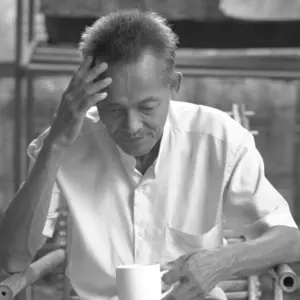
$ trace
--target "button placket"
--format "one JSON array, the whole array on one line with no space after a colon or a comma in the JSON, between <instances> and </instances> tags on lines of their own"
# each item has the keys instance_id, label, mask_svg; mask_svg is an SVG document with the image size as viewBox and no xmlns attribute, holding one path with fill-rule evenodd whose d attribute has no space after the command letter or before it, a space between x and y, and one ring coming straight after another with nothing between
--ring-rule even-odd
<instances>
[{"instance_id":1,"label":"button placket","mask_svg":"<svg viewBox=\"0 0 300 300\"><path fill-rule=\"evenodd\" d=\"M141 252L140 251L142 247L143 241L145 237L144 223L143 220L143 206L142 208L143 202L143 193L141 185L140 187L136 188L134 196L134 223L135 243L134 247L135 251L135 261L137 262L141 260L142 259L140 256Z\"/></svg>"}]
</instances>

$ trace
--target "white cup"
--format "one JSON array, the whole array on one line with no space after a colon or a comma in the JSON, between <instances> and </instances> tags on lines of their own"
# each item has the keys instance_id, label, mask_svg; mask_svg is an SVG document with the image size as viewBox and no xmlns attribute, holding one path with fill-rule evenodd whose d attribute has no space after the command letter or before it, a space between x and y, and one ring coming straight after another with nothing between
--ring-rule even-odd
<instances>
[{"instance_id":1,"label":"white cup","mask_svg":"<svg viewBox=\"0 0 300 300\"><path fill-rule=\"evenodd\" d=\"M162 293L162 281L161 277L167 271L160 271L160 264L148 265L140 265L136 264L134 265L124 265L116 267L116 282L118 295L120 300L159 300L163 298L167 295L173 291L173 287L166 291L167 292Z\"/></svg>"}]
</instances>

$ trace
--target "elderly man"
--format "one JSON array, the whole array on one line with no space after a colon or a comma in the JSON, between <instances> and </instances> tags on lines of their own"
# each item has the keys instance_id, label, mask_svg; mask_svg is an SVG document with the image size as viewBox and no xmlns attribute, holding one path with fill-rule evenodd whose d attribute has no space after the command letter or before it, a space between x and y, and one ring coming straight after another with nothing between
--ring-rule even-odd
<instances>
[{"instance_id":1,"label":"elderly man","mask_svg":"<svg viewBox=\"0 0 300 300\"><path fill-rule=\"evenodd\" d=\"M135 11L116 12L101 18L83 34L80 46L83 62L64 93L57 113L51 126L29 146L28 152L31 159L31 171L6 212L0 230L0 266L9 273L21 271L29 265L34 255L54 230L57 204L60 193L67 200L72 216L69 260L67 273L76 292L84 300L116 298L115 267L121 264L143 264L160 263L169 269L162 279L168 284L178 283L171 296L179 300L203 299L219 282L233 275L247 276L268 269L277 264L300 260L300 238L298 229L292 217L287 203L265 177L263 161L249 132L221 111L204 106L175 101L182 77L174 68L177 38L160 15ZM231 245L223 245L223 222L238 235L247 236L247 242Z\"/></svg>"}]
</instances>

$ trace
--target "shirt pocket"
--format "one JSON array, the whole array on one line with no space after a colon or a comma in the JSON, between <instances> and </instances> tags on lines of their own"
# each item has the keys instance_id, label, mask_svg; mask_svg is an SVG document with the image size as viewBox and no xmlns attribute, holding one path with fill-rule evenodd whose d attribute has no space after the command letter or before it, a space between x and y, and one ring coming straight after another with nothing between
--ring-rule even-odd
<instances>
[{"instance_id":1,"label":"shirt pocket","mask_svg":"<svg viewBox=\"0 0 300 300\"><path fill-rule=\"evenodd\" d=\"M163 261L172 261L185 254L191 253L197 251L197 249L201 248L201 239L197 236L191 235L187 233L181 231L177 229L171 227L167 227L166 230L165 242L165 246L163 254Z\"/></svg>"},{"instance_id":2,"label":"shirt pocket","mask_svg":"<svg viewBox=\"0 0 300 300\"><path fill-rule=\"evenodd\" d=\"M179 256L195 252L200 249L212 249L220 247L223 243L221 226L217 225L207 232L203 234L195 235L188 233L173 227L167 226L166 231L166 240L164 252L164 260L168 261L177 259Z\"/></svg>"},{"instance_id":3,"label":"shirt pocket","mask_svg":"<svg viewBox=\"0 0 300 300\"><path fill-rule=\"evenodd\" d=\"M172 227L168 227L167 230L167 238L169 243L171 243L177 247L182 249L186 251L198 249L202 247L202 240L201 236L198 236L190 234L174 228Z\"/></svg>"}]
</instances>

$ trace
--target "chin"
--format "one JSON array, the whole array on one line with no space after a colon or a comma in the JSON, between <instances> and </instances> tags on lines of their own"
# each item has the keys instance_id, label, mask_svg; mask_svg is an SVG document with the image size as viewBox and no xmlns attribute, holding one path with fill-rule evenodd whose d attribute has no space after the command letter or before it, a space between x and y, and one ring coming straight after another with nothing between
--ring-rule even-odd
<instances>
[{"instance_id":1,"label":"chin","mask_svg":"<svg viewBox=\"0 0 300 300\"><path fill-rule=\"evenodd\" d=\"M141 156L148 154L151 150L152 148L152 144L150 147L149 144L139 145L133 145L120 143L118 145L127 155L136 157Z\"/></svg>"},{"instance_id":2,"label":"chin","mask_svg":"<svg viewBox=\"0 0 300 300\"><path fill-rule=\"evenodd\" d=\"M137 148L134 149L130 147L126 147L119 145L122 150L128 155L130 156L137 157L142 156L147 154L151 151L151 147L150 150L148 147L147 149Z\"/></svg>"}]
</instances>

